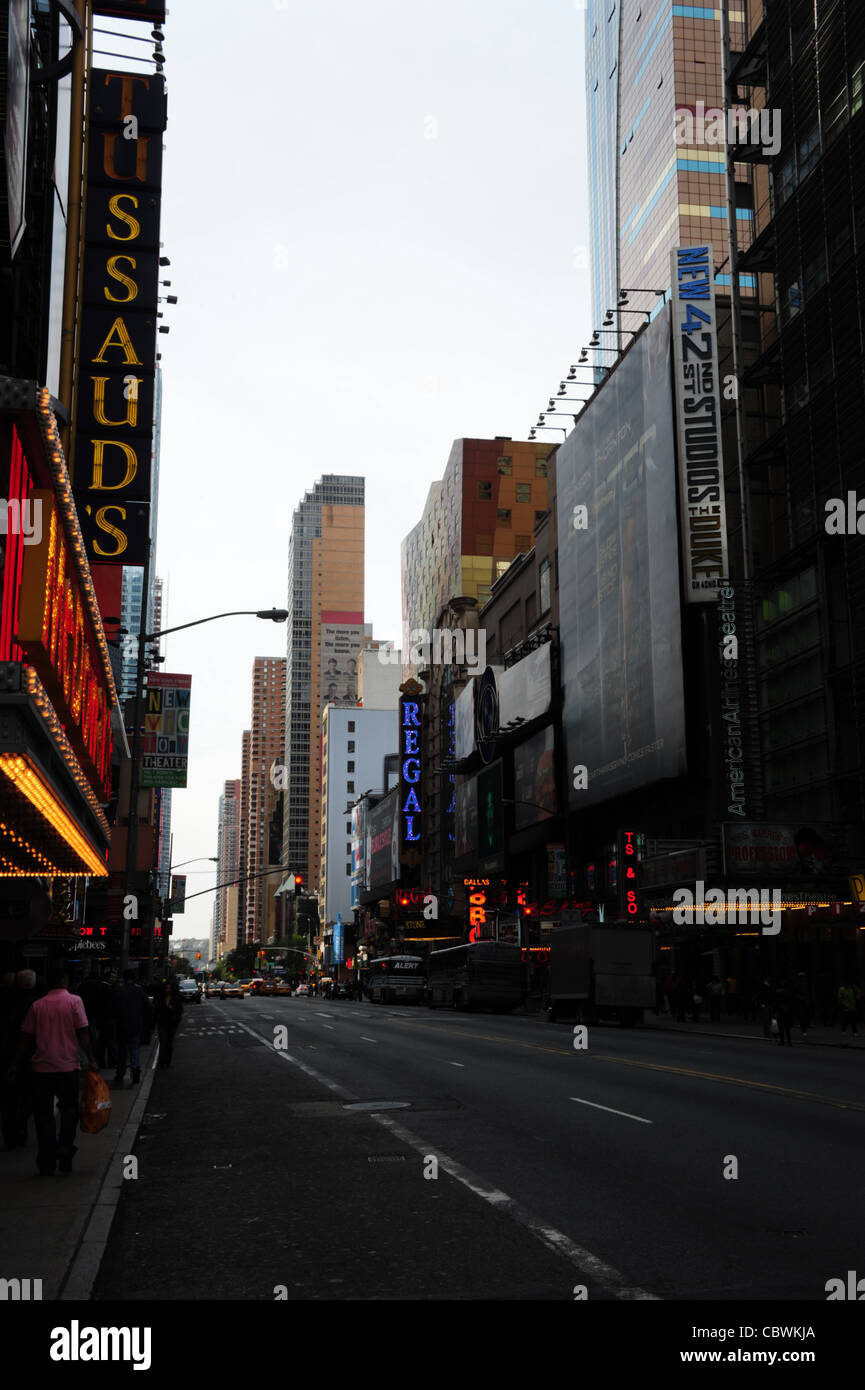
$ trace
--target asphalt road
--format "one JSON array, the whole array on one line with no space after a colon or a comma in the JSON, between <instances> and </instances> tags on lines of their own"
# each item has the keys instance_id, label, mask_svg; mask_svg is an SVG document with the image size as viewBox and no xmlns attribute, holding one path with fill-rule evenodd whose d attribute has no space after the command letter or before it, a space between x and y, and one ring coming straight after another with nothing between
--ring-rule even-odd
<instances>
[{"instance_id":1,"label":"asphalt road","mask_svg":"<svg viewBox=\"0 0 865 1390\"><path fill-rule=\"evenodd\" d=\"M574 1050L571 1026L532 1019L300 998L247 998L187 1006L171 1069L157 1072L138 1142L139 1177L126 1183L95 1291L96 1299L401 1300L573 1300L580 1285L590 1300L826 1300L826 1281L865 1268L865 1220L861 1195L865 1108L862 1052L599 1026L589 1030L587 1049Z\"/></svg>"}]
</instances>

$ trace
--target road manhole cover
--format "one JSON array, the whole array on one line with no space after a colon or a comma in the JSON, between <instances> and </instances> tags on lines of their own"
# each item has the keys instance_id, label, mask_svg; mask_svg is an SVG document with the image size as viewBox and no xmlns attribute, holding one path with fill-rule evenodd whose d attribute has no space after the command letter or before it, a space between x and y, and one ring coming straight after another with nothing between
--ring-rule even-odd
<instances>
[{"instance_id":1,"label":"road manhole cover","mask_svg":"<svg viewBox=\"0 0 865 1390\"><path fill-rule=\"evenodd\" d=\"M351 1111L371 1112L389 1110L397 1110L411 1108L412 1101L360 1101L362 1102L346 1103L344 1109Z\"/></svg>"}]
</instances>

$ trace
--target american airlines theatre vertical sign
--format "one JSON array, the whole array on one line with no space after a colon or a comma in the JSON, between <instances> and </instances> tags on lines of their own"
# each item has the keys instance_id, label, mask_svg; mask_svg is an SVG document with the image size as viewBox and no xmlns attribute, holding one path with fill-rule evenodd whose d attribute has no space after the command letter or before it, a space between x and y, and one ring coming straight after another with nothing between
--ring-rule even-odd
<instances>
[{"instance_id":1,"label":"american airlines theatre vertical sign","mask_svg":"<svg viewBox=\"0 0 865 1390\"><path fill-rule=\"evenodd\" d=\"M164 79L158 75L95 69L91 71L90 116L87 151L87 201L74 460L74 494L90 563L144 564L149 523L154 390L156 353L162 136L166 123Z\"/></svg>"}]
</instances>

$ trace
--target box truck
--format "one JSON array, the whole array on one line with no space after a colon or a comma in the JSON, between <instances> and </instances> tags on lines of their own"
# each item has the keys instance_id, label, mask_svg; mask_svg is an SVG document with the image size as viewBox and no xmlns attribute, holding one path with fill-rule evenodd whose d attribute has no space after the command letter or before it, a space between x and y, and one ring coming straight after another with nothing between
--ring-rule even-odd
<instances>
[{"instance_id":1,"label":"box truck","mask_svg":"<svg viewBox=\"0 0 865 1390\"><path fill-rule=\"evenodd\" d=\"M642 1022L644 1009L656 1006L655 931L649 928L582 923L555 929L550 936L548 990L545 1005L548 1019L552 1022L563 1016L587 1023L609 1019L628 1025Z\"/></svg>"}]
</instances>

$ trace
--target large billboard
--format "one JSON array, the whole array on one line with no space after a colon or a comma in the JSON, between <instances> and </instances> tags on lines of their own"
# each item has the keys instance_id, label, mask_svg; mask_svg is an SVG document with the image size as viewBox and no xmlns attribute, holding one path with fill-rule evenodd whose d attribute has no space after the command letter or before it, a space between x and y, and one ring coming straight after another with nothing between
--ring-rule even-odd
<instances>
[{"instance_id":1,"label":"large billboard","mask_svg":"<svg viewBox=\"0 0 865 1390\"><path fill-rule=\"evenodd\" d=\"M358 660L363 646L364 628L362 613L322 612L320 639L321 665L320 674L321 710L329 703L357 704Z\"/></svg>"},{"instance_id":2,"label":"large billboard","mask_svg":"<svg viewBox=\"0 0 865 1390\"><path fill-rule=\"evenodd\" d=\"M841 826L821 823L803 824L788 824L746 822L723 824L724 871L728 879L770 882L806 882L842 876L846 862L846 838Z\"/></svg>"},{"instance_id":3,"label":"large billboard","mask_svg":"<svg viewBox=\"0 0 865 1390\"><path fill-rule=\"evenodd\" d=\"M520 719L528 723L546 713L551 704L551 661L552 645L548 641L500 673L497 680L499 712L499 727L504 728Z\"/></svg>"},{"instance_id":4,"label":"large billboard","mask_svg":"<svg viewBox=\"0 0 865 1390\"><path fill-rule=\"evenodd\" d=\"M399 856L400 806L398 790L396 788L367 812L367 833L369 845L367 881L367 890L383 889L399 878Z\"/></svg>"},{"instance_id":5,"label":"large billboard","mask_svg":"<svg viewBox=\"0 0 865 1390\"><path fill-rule=\"evenodd\" d=\"M672 249L672 324L682 530L683 591L686 603L713 601L727 576L727 538L721 428L716 308L713 283L714 265L712 245Z\"/></svg>"},{"instance_id":6,"label":"large billboard","mask_svg":"<svg viewBox=\"0 0 865 1390\"><path fill-rule=\"evenodd\" d=\"M554 732L552 724L514 749L514 775L515 829L520 830L553 816L556 810L556 798L554 752Z\"/></svg>"},{"instance_id":7,"label":"large billboard","mask_svg":"<svg viewBox=\"0 0 865 1390\"><path fill-rule=\"evenodd\" d=\"M96 69L91 74L91 112L87 151L87 198L73 480L75 498L90 563L144 564L149 526L159 279L159 218L162 171L162 134L166 124L164 79L159 75Z\"/></svg>"},{"instance_id":8,"label":"large billboard","mask_svg":"<svg viewBox=\"0 0 865 1390\"><path fill-rule=\"evenodd\" d=\"M676 479L670 361L670 309L667 305L632 346L558 450L557 462L561 655L570 806L579 810L660 779L681 775L686 769L679 568L677 545Z\"/></svg>"}]
</instances>

